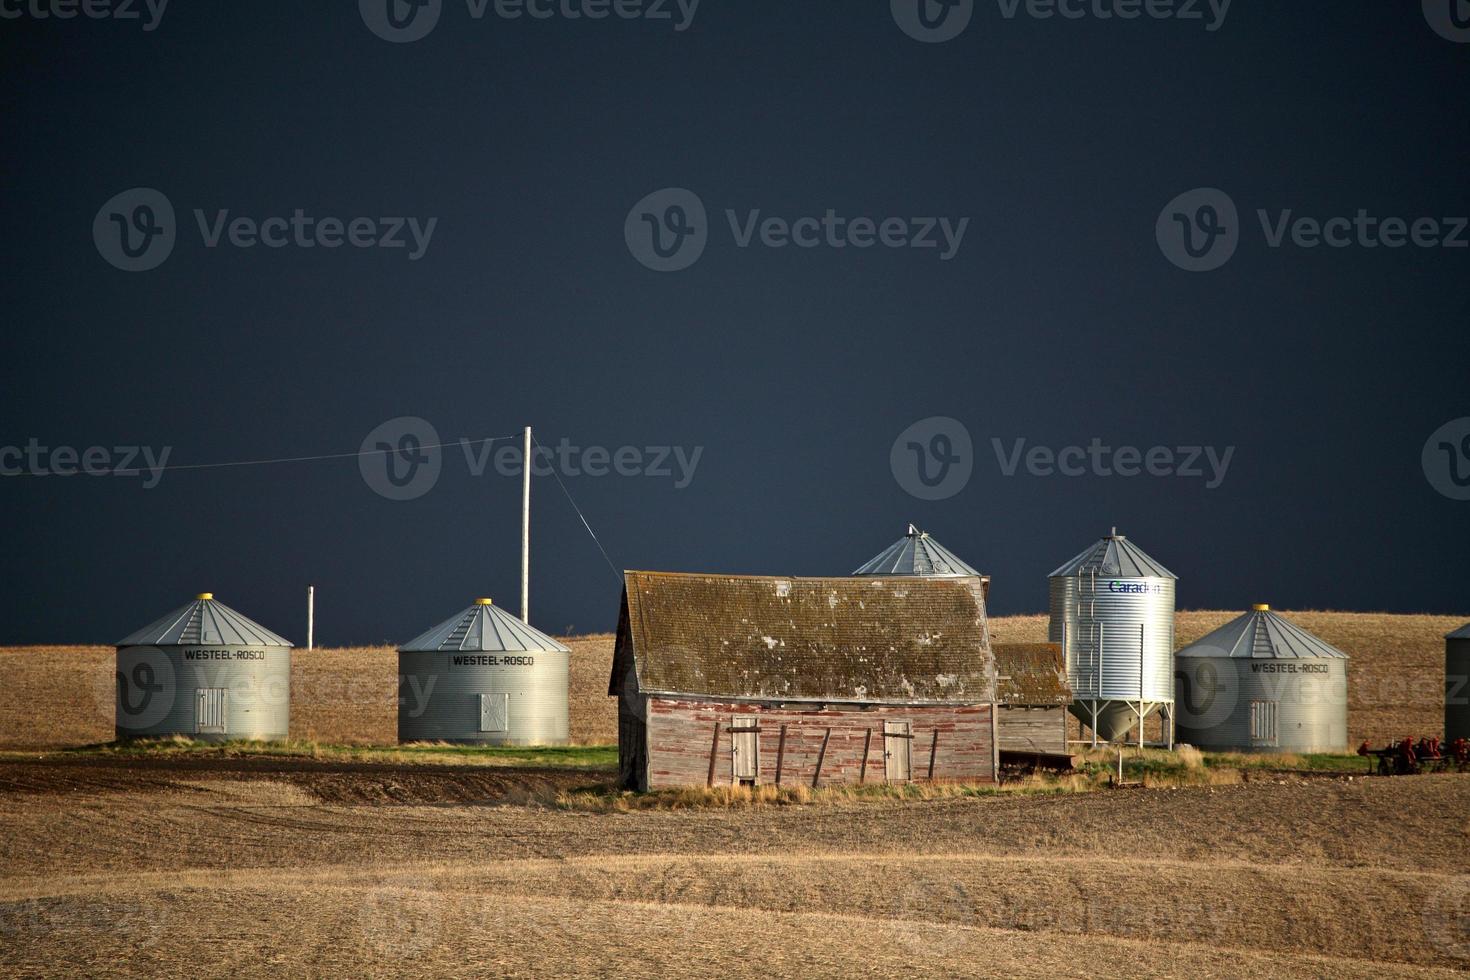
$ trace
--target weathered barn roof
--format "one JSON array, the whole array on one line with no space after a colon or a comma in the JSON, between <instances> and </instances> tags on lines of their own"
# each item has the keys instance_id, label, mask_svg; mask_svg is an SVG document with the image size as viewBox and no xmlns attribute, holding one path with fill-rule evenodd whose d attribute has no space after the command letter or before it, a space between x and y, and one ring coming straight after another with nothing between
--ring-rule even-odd
<instances>
[{"instance_id":1,"label":"weathered barn roof","mask_svg":"<svg viewBox=\"0 0 1470 980\"><path fill-rule=\"evenodd\" d=\"M1470 639L1470 623L1447 635L1445 639L1459 640L1466 639Z\"/></svg>"},{"instance_id":2,"label":"weathered barn roof","mask_svg":"<svg viewBox=\"0 0 1470 980\"><path fill-rule=\"evenodd\" d=\"M984 576L926 533L910 523L904 537L899 539L878 555L853 572L853 576L871 576L878 575L901 576Z\"/></svg>"},{"instance_id":3,"label":"weathered barn roof","mask_svg":"<svg viewBox=\"0 0 1470 980\"><path fill-rule=\"evenodd\" d=\"M1150 577L1177 579L1176 575L1114 529L1111 534L1098 541L1052 572L1049 578L1066 577L1091 573L1100 575L1131 578Z\"/></svg>"},{"instance_id":4,"label":"weathered barn roof","mask_svg":"<svg viewBox=\"0 0 1470 980\"><path fill-rule=\"evenodd\" d=\"M547 651L570 652L569 648L514 616L493 605L489 599L477 599L472 605L398 648L404 652L498 652Z\"/></svg>"},{"instance_id":5,"label":"weathered barn roof","mask_svg":"<svg viewBox=\"0 0 1470 980\"><path fill-rule=\"evenodd\" d=\"M1033 643L1029 644L997 644L993 645L997 674L997 702L1004 705L1019 706L1035 706L1070 705L1073 700L1061 647L1051 643Z\"/></svg>"},{"instance_id":6,"label":"weathered barn roof","mask_svg":"<svg viewBox=\"0 0 1470 980\"><path fill-rule=\"evenodd\" d=\"M1259 606L1178 651L1176 656L1275 659L1348 659L1348 655L1271 611L1268 606Z\"/></svg>"},{"instance_id":7,"label":"weathered barn roof","mask_svg":"<svg viewBox=\"0 0 1470 980\"><path fill-rule=\"evenodd\" d=\"M994 701L995 675L981 582L976 578L796 578L627 572L610 692L618 695L632 667L641 693L772 701L974 704Z\"/></svg>"},{"instance_id":8,"label":"weathered barn roof","mask_svg":"<svg viewBox=\"0 0 1470 980\"><path fill-rule=\"evenodd\" d=\"M117 646L265 646L292 647L290 642L213 598L212 593L201 593L196 599L118 642Z\"/></svg>"}]
</instances>

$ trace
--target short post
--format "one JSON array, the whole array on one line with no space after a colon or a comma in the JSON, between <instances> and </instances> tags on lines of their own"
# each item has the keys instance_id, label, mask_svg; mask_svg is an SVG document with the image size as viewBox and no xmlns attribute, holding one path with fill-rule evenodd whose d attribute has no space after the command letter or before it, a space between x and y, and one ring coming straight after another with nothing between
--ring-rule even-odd
<instances>
[{"instance_id":1,"label":"short post","mask_svg":"<svg viewBox=\"0 0 1470 980\"><path fill-rule=\"evenodd\" d=\"M712 787L715 773L717 756L719 744L720 722L717 720L714 725L711 750L708 769L707 783L707 787Z\"/></svg>"},{"instance_id":2,"label":"short post","mask_svg":"<svg viewBox=\"0 0 1470 980\"><path fill-rule=\"evenodd\" d=\"M311 651L314 647L314 585L308 585L307 614L306 639L306 649Z\"/></svg>"},{"instance_id":3,"label":"short post","mask_svg":"<svg viewBox=\"0 0 1470 980\"><path fill-rule=\"evenodd\" d=\"M819 783L820 775L828 744L831 734L830 726L826 731L820 748L812 783L813 788L817 788Z\"/></svg>"},{"instance_id":4,"label":"short post","mask_svg":"<svg viewBox=\"0 0 1470 980\"><path fill-rule=\"evenodd\" d=\"M860 766L860 784L865 783L865 779L872 734L872 729L868 728L865 732L863 754Z\"/></svg>"},{"instance_id":5,"label":"short post","mask_svg":"<svg viewBox=\"0 0 1470 980\"><path fill-rule=\"evenodd\" d=\"M786 725L782 724L779 730L778 751L776 764L775 781L775 785L779 787L781 783L784 757L784 747L786 739Z\"/></svg>"}]
</instances>

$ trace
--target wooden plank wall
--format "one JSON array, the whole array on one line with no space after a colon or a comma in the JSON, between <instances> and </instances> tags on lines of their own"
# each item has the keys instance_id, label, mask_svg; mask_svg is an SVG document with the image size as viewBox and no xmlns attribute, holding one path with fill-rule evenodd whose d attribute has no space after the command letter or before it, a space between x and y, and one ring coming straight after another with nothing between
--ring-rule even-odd
<instances>
[{"instance_id":1,"label":"wooden plank wall","mask_svg":"<svg viewBox=\"0 0 1470 980\"><path fill-rule=\"evenodd\" d=\"M1067 712L1065 707L1048 707L1001 707L998 714L1000 746L1003 750L1025 751L1066 752Z\"/></svg>"},{"instance_id":2,"label":"wooden plank wall","mask_svg":"<svg viewBox=\"0 0 1470 980\"><path fill-rule=\"evenodd\" d=\"M781 785L827 785L885 781L883 721L908 721L912 727L912 775L917 781L928 777L932 752L934 781L993 782L991 706L887 706L866 710L804 710L787 707L649 698L647 732L648 758L648 788L730 783L732 777L730 727L737 717L754 716L758 725L760 783L776 784L779 760Z\"/></svg>"}]
</instances>

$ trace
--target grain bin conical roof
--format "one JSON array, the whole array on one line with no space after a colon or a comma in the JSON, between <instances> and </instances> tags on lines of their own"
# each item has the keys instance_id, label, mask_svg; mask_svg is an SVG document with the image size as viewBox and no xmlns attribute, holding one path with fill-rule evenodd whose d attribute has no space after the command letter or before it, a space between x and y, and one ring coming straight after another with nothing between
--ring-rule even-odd
<instances>
[{"instance_id":1,"label":"grain bin conical roof","mask_svg":"<svg viewBox=\"0 0 1470 980\"><path fill-rule=\"evenodd\" d=\"M1086 549L1051 573L1050 578L1069 577L1086 574L1125 578L1160 578L1177 579L1176 575L1114 529L1112 533Z\"/></svg>"},{"instance_id":2,"label":"grain bin conical roof","mask_svg":"<svg viewBox=\"0 0 1470 980\"><path fill-rule=\"evenodd\" d=\"M852 573L855 576L916 576L935 577L984 576L927 534L910 524L904 537L895 542L878 555Z\"/></svg>"},{"instance_id":3,"label":"grain bin conical roof","mask_svg":"<svg viewBox=\"0 0 1470 980\"><path fill-rule=\"evenodd\" d=\"M493 605L489 599L477 599L474 604L399 647L401 652L498 652L549 651L570 652L569 648L514 616Z\"/></svg>"},{"instance_id":4,"label":"grain bin conical roof","mask_svg":"<svg viewBox=\"0 0 1470 980\"><path fill-rule=\"evenodd\" d=\"M1453 632L1446 635L1446 639L1453 640L1470 640L1470 623Z\"/></svg>"},{"instance_id":5,"label":"grain bin conical roof","mask_svg":"<svg viewBox=\"0 0 1470 980\"><path fill-rule=\"evenodd\" d=\"M1176 656L1219 657L1288 660L1295 659L1349 659L1347 654L1288 621L1265 606L1256 606L1252 610L1177 652Z\"/></svg>"},{"instance_id":6,"label":"grain bin conical roof","mask_svg":"<svg viewBox=\"0 0 1470 980\"><path fill-rule=\"evenodd\" d=\"M260 646L293 647L291 642L213 598L213 593L201 593L196 599L116 643L118 647L141 646Z\"/></svg>"}]
</instances>

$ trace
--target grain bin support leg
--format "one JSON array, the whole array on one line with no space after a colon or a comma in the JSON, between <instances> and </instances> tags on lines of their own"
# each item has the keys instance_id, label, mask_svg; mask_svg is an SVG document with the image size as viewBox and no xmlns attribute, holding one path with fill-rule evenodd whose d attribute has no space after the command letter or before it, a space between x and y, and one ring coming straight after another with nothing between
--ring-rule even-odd
<instances>
[{"instance_id":1,"label":"grain bin support leg","mask_svg":"<svg viewBox=\"0 0 1470 980\"><path fill-rule=\"evenodd\" d=\"M711 749L708 770L707 783L707 787L712 787L715 773L719 744L720 722L717 720L714 724Z\"/></svg>"}]
</instances>

